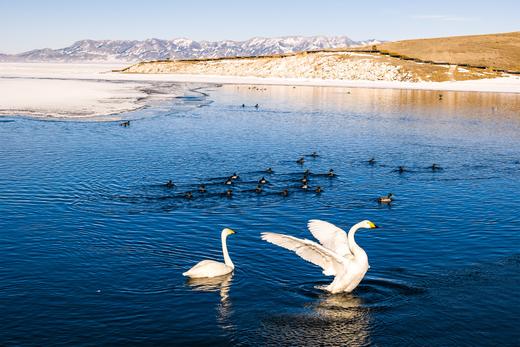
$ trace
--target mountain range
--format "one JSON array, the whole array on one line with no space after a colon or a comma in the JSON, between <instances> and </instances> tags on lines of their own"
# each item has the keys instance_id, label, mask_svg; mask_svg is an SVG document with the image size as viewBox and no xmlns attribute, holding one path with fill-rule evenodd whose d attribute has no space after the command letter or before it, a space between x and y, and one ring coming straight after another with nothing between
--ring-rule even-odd
<instances>
[{"instance_id":1,"label":"mountain range","mask_svg":"<svg viewBox=\"0 0 520 347\"><path fill-rule=\"evenodd\" d=\"M204 58L209 58L239 56L256 56L297 52L301 51L358 46L369 44L377 44L381 42L376 40L355 41L345 36L336 36L332 37L320 36L307 37L299 36L287 36L275 38L264 38L258 37L243 41L224 40L220 41L198 41L182 38L167 40L160 39L132 40L80 40L67 47L59 49L38 49L16 54L0 54L0 61L9 62L132 62L154 60Z\"/></svg>"}]
</instances>

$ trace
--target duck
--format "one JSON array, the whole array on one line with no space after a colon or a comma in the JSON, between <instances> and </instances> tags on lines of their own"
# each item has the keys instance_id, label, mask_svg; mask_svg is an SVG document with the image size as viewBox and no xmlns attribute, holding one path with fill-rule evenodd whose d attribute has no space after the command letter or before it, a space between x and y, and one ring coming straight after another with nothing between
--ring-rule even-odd
<instances>
[{"instance_id":1,"label":"duck","mask_svg":"<svg viewBox=\"0 0 520 347\"><path fill-rule=\"evenodd\" d=\"M304 184L308 183L308 179L305 175L301 180L300 178L300 182L304 183Z\"/></svg>"},{"instance_id":2,"label":"duck","mask_svg":"<svg viewBox=\"0 0 520 347\"><path fill-rule=\"evenodd\" d=\"M199 192L201 193L205 193L207 192L205 184L201 184L198 189Z\"/></svg>"},{"instance_id":3,"label":"duck","mask_svg":"<svg viewBox=\"0 0 520 347\"><path fill-rule=\"evenodd\" d=\"M263 190L261 186L259 185L257 185L256 189L255 187L255 192L258 193L262 193Z\"/></svg>"},{"instance_id":4,"label":"duck","mask_svg":"<svg viewBox=\"0 0 520 347\"><path fill-rule=\"evenodd\" d=\"M233 193L232 189L228 189L228 191L227 189L225 193L224 193L226 197L232 197Z\"/></svg>"},{"instance_id":5,"label":"duck","mask_svg":"<svg viewBox=\"0 0 520 347\"><path fill-rule=\"evenodd\" d=\"M314 192L319 194L320 193L323 191L321 187L319 186L317 186L314 190Z\"/></svg>"},{"instance_id":6,"label":"duck","mask_svg":"<svg viewBox=\"0 0 520 347\"><path fill-rule=\"evenodd\" d=\"M319 157L318 153L315 151L313 152L312 153L307 156L309 156L313 158Z\"/></svg>"},{"instance_id":7,"label":"duck","mask_svg":"<svg viewBox=\"0 0 520 347\"><path fill-rule=\"evenodd\" d=\"M223 183L226 185L231 185L233 184L233 180L230 178L229 178Z\"/></svg>"},{"instance_id":8,"label":"duck","mask_svg":"<svg viewBox=\"0 0 520 347\"><path fill-rule=\"evenodd\" d=\"M229 179L234 180L240 179L239 178L239 177L237 173L236 172L232 174L229 178Z\"/></svg>"},{"instance_id":9,"label":"duck","mask_svg":"<svg viewBox=\"0 0 520 347\"><path fill-rule=\"evenodd\" d=\"M333 169L329 169L329 173L328 171L327 176L331 177L335 177L337 175L335 174Z\"/></svg>"},{"instance_id":10,"label":"duck","mask_svg":"<svg viewBox=\"0 0 520 347\"><path fill-rule=\"evenodd\" d=\"M120 126L126 127L130 126L130 121L125 121L121 123L120 122Z\"/></svg>"},{"instance_id":11,"label":"duck","mask_svg":"<svg viewBox=\"0 0 520 347\"><path fill-rule=\"evenodd\" d=\"M401 174L407 171L405 167L404 166L400 166L395 170L393 170L399 173L400 174Z\"/></svg>"},{"instance_id":12,"label":"duck","mask_svg":"<svg viewBox=\"0 0 520 347\"><path fill-rule=\"evenodd\" d=\"M311 173L309 169L305 169L307 170L304 170L303 175L306 176L310 175Z\"/></svg>"},{"instance_id":13,"label":"duck","mask_svg":"<svg viewBox=\"0 0 520 347\"><path fill-rule=\"evenodd\" d=\"M242 104L241 107L244 108L245 108L245 104Z\"/></svg>"},{"instance_id":14,"label":"duck","mask_svg":"<svg viewBox=\"0 0 520 347\"><path fill-rule=\"evenodd\" d=\"M281 196L286 197L290 194L289 193L288 189L285 189L281 191L280 194Z\"/></svg>"},{"instance_id":15,"label":"duck","mask_svg":"<svg viewBox=\"0 0 520 347\"><path fill-rule=\"evenodd\" d=\"M262 185L269 183L268 182L264 177L263 177L257 182Z\"/></svg>"},{"instance_id":16,"label":"duck","mask_svg":"<svg viewBox=\"0 0 520 347\"><path fill-rule=\"evenodd\" d=\"M304 164L305 160L304 157L300 157L296 162L296 163L301 165Z\"/></svg>"},{"instance_id":17,"label":"duck","mask_svg":"<svg viewBox=\"0 0 520 347\"><path fill-rule=\"evenodd\" d=\"M327 291L332 294L352 292L361 282L369 268L368 257L366 253L356 242L354 237L356 232L360 229L375 229L379 227L369 220L364 220L351 227L348 233L331 223L319 220L310 220L308 223L308 228L310 232L319 242L298 238L293 236L268 232L261 233L262 240L292 251L305 260L320 267L324 276L334 276L334 280L329 285L317 288Z\"/></svg>"},{"instance_id":18,"label":"duck","mask_svg":"<svg viewBox=\"0 0 520 347\"><path fill-rule=\"evenodd\" d=\"M434 163L432 165L427 168L430 169L433 171L438 171L443 170L441 169L443 168L438 165Z\"/></svg>"},{"instance_id":19,"label":"duck","mask_svg":"<svg viewBox=\"0 0 520 347\"><path fill-rule=\"evenodd\" d=\"M185 193L184 194L184 198L188 199L192 199L193 197L192 191L191 193L190 191Z\"/></svg>"},{"instance_id":20,"label":"duck","mask_svg":"<svg viewBox=\"0 0 520 347\"><path fill-rule=\"evenodd\" d=\"M171 188L175 187L175 185L172 180L169 180L169 181L165 183L165 185L167 188Z\"/></svg>"},{"instance_id":21,"label":"duck","mask_svg":"<svg viewBox=\"0 0 520 347\"><path fill-rule=\"evenodd\" d=\"M376 162L375 158L373 156L372 158L368 160L368 164L370 165L374 165Z\"/></svg>"},{"instance_id":22,"label":"duck","mask_svg":"<svg viewBox=\"0 0 520 347\"><path fill-rule=\"evenodd\" d=\"M255 107L257 110L259 108L259 104L255 104L254 108Z\"/></svg>"},{"instance_id":23,"label":"duck","mask_svg":"<svg viewBox=\"0 0 520 347\"><path fill-rule=\"evenodd\" d=\"M269 174L270 174L274 173L273 169L270 167L266 169L265 172Z\"/></svg>"},{"instance_id":24,"label":"duck","mask_svg":"<svg viewBox=\"0 0 520 347\"><path fill-rule=\"evenodd\" d=\"M233 272L235 267L229 255L226 241L228 236L232 235L237 233L235 231L229 228L224 228L221 232L221 240L224 263L213 260L203 260L198 263L187 271L181 274L184 276L192 278L209 278L227 275Z\"/></svg>"},{"instance_id":25,"label":"duck","mask_svg":"<svg viewBox=\"0 0 520 347\"><path fill-rule=\"evenodd\" d=\"M382 196L376 199L380 203L388 204L392 202L393 200L393 193L389 193L385 196Z\"/></svg>"},{"instance_id":26,"label":"duck","mask_svg":"<svg viewBox=\"0 0 520 347\"><path fill-rule=\"evenodd\" d=\"M307 183L303 183L300 187L301 189L305 190L309 189L309 187Z\"/></svg>"}]
</instances>

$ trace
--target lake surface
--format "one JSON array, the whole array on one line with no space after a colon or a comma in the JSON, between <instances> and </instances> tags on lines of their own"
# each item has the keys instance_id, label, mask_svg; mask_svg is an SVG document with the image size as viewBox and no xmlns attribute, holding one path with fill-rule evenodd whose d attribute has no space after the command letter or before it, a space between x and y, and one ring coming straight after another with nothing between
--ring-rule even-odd
<instances>
[{"instance_id":1,"label":"lake surface","mask_svg":"<svg viewBox=\"0 0 520 347\"><path fill-rule=\"evenodd\" d=\"M169 103L128 114L132 126L125 128L114 122L55 122L10 116L0 118L0 345L90 345L323 345L432 346L519 345L520 281L520 95L443 92L441 101L437 92L298 87L211 86L202 90L208 95L193 91ZM352 294L330 295L315 288L332 280L291 252L260 240L260 232L271 231L312 239L305 227L308 219L324 219L346 229L357 222L368 218L383 228L359 231L355 238L368 254L371 267L361 285ZM238 231L227 240L236 269L234 275L214 281L188 281L181 274L203 258L221 259L220 230L226 226ZM321 194L301 191L296 180L306 168L317 174L333 168L339 177L311 176L310 185L324 188ZM227 177L234 172L241 174L231 199L218 195L228 188L209 178ZM196 188L200 182L218 183L208 185L209 194L184 200L182 193ZM261 196L249 191L263 174L271 182ZM390 206L377 204L376 197L392 192L397 198ZM295 160L316 150L319 158L308 157L301 167ZM171 178L178 185L172 190L162 185ZM436 172L426 168L434 162L444 169ZM409 171L399 174L393 170L403 164ZM288 186L288 198L275 194ZM259 172L269 166L276 172L270 175ZM366 163L374 156L376 165Z\"/></svg>"}]
</instances>

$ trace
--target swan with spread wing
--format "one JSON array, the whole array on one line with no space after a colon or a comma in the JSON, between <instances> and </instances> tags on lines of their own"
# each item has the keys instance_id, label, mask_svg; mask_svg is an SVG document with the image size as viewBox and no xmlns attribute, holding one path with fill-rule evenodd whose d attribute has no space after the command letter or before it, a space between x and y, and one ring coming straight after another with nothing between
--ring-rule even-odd
<instances>
[{"instance_id":1,"label":"swan with spread wing","mask_svg":"<svg viewBox=\"0 0 520 347\"><path fill-rule=\"evenodd\" d=\"M309 231L319 242L319 243L306 239L300 239L292 236L268 232L262 233L262 239L269 242L292 251L305 260L319 266L323 269L323 274L327 276L334 276L333 282L323 288L331 293L351 292L356 288L363 278L369 268L367 253L355 242L354 236L358 229L364 228L369 229L379 228L373 222L366 220L360 222L351 227L348 233L334 225L325 221L317 220L310 220L308 224Z\"/></svg>"}]
</instances>

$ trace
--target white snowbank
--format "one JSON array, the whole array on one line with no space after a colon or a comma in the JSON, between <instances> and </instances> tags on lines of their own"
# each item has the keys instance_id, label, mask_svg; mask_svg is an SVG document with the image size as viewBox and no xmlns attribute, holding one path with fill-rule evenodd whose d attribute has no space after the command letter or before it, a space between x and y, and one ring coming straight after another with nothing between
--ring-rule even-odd
<instances>
[{"instance_id":1,"label":"white snowbank","mask_svg":"<svg viewBox=\"0 0 520 347\"><path fill-rule=\"evenodd\" d=\"M404 70L399 66L384 62L378 59L368 58L359 54L349 53L317 53L315 54L300 54L277 58L264 57L260 58L213 60L193 62L157 62L141 64L137 64L129 68L127 72L146 73L172 73L232 76L272 78L307 78L329 80L366 80L375 81L379 80L392 81L413 81L413 74Z\"/></svg>"},{"instance_id":2,"label":"white snowbank","mask_svg":"<svg viewBox=\"0 0 520 347\"><path fill-rule=\"evenodd\" d=\"M37 116L68 118L88 118L114 114L135 110L147 105L151 100L164 99L179 95L180 90L174 86L167 86L158 85L154 80L144 79L137 80L115 73L111 73L111 69L123 67L119 65L89 64L7 63L0 65L0 114L21 114ZM152 94L159 89L159 94Z\"/></svg>"},{"instance_id":3,"label":"white snowbank","mask_svg":"<svg viewBox=\"0 0 520 347\"><path fill-rule=\"evenodd\" d=\"M82 80L38 79L29 79L25 78L15 79L0 78L0 113L18 113L34 115L77 118L84 117L92 117L129 111L141 107L135 102L139 98L143 98L147 95L137 89L141 86L136 83L115 84L110 82L88 81Z\"/></svg>"}]
</instances>

